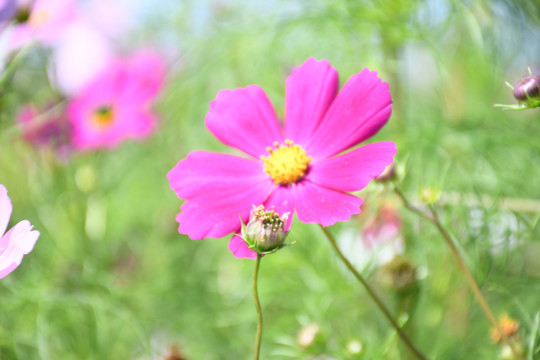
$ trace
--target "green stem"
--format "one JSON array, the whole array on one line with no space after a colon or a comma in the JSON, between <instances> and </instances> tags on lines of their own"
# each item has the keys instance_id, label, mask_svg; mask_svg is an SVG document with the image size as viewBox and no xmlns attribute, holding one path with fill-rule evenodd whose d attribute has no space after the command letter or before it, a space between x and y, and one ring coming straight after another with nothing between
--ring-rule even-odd
<instances>
[{"instance_id":1,"label":"green stem","mask_svg":"<svg viewBox=\"0 0 540 360\"><path fill-rule=\"evenodd\" d=\"M260 263L262 257L259 253L257 256L253 277L252 284L254 301L257 314L258 322L256 336L254 354L254 359L258 360L259 358L261 343L263 327L263 321L262 312L259 300L258 293L258 275L259 271Z\"/></svg>"},{"instance_id":2,"label":"green stem","mask_svg":"<svg viewBox=\"0 0 540 360\"><path fill-rule=\"evenodd\" d=\"M515 358L519 360L524 360L523 356L515 347L513 343L504 333L501 329L492 311L484 297L478 285L455 244L450 234L441 223L437 213L433 206L429 205L430 214L427 214L411 204L400 190L396 187L394 187L394 191L401 199L407 209L432 223L436 227L451 250L451 251L455 258L459 268L464 275L466 280L483 312L491 324L499 333L502 339L510 348Z\"/></svg>"},{"instance_id":3,"label":"green stem","mask_svg":"<svg viewBox=\"0 0 540 360\"><path fill-rule=\"evenodd\" d=\"M427 360L427 357L420 352L412 343L411 341L405 333L394 320L389 311L379 297L358 272L340 250L332 234L320 224L322 230L337 253L340 258L346 266L353 274L356 278L364 287L372 299L374 301L397 332L400 337L411 351L411 352L415 354L418 359Z\"/></svg>"}]
</instances>

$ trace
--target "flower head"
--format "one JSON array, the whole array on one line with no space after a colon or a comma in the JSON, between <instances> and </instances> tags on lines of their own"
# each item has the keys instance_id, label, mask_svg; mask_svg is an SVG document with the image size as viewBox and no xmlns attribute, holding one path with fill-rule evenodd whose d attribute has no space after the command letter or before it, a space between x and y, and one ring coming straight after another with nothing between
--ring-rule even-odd
<instances>
[{"instance_id":1,"label":"flower head","mask_svg":"<svg viewBox=\"0 0 540 360\"><path fill-rule=\"evenodd\" d=\"M35 0L34 4L25 4L19 10L15 20L18 23L14 25L12 30L9 35L9 47L14 50L21 47L33 40L37 40L48 45L52 43L62 35L67 25L76 19L78 15L75 6L75 0Z\"/></svg>"},{"instance_id":2,"label":"flower head","mask_svg":"<svg viewBox=\"0 0 540 360\"><path fill-rule=\"evenodd\" d=\"M192 239L223 236L240 229L239 213L243 222L248 219L251 204L262 204L280 214L296 212L300 221L328 226L338 221L344 221L360 211L361 199L348 193L362 189L392 162L397 148L392 142L373 143L342 153L373 136L387 121L391 113L392 103L387 84L381 81L376 73L366 69L350 78L338 94L339 83L337 71L326 60L318 61L310 57L303 65L296 68L287 80L284 124L280 122L264 91L258 85L250 85L245 88L220 91L210 106L205 125L220 141L245 153L249 158L199 151L191 152L187 158L180 161L167 175L171 187L179 198L187 199L177 217L180 233L188 234ZM236 257L256 258L256 253L248 248L240 236L234 236L228 246ZM290 226L292 216L285 223L285 230Z\"/></svg>"},{"instance_id":3,"label":"flower head","mask_svg":"<svg viewBox=\"0 0 540 360\"><path fill-rule=\"evenodd\" d=\"M254 251L261 254L266 254L274 252L283 247L287 232L284 227L289 215L288 213L281 216L272 210L265 210L264 205L256 207L254 206L251 212L250 219L247 225L242 224L241 232L244 240L249 248Z\"/></svg>"},{"instance_id":4,"label":"flower head","mask_svg":"<svg viewBox=\"0 0 540 360\"><path fill-rule=\"evenodd\" d=\"M155 128L157 120L150 108L163 83L164 73L164 66L160 57L153 53L147 51L143 51L128 59L119 59L110 63L108 67L82 90L70 103L68 107L68 117L73 127L73 146L80 150L86 150L104 147L111 149L127 138L140 139L149 136Z\"/></svg>"},{"instance_id":5,"label":"flower head","mask_svg":"<svg viewBox=\"0 0 540 360\"><path fill-rule=\"evenodd\" d=\"M4 186L0 184L0 278L5 277L19 266L24 255L28 254L33 248L39 236L39 232L31 229L34 227L26 219L18 223L13 227L9 231L5 232L12 212L12 205L10 199L7 194L7 190Z\"/></svg>"},{"instance_id":6,"label":"flower head","mask_svg":"<svg viewBox=\"0 0 540 360\"><path fill-rule=\"evenodd\" d=\"M42 111L31 105L28 105L21 108L17 115L17 121L21 130L22 138L29 143L37 147L49 146L63 153L68 149L71 135L69 125L66 120L64 115L52 112L50 106Z\"/></svg>"}]
</instances>

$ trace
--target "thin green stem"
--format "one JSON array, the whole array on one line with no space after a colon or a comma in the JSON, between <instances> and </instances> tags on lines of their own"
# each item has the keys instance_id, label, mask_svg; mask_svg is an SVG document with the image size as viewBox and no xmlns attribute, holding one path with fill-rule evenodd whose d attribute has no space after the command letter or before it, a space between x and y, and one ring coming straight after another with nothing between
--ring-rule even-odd
<instances>
[{"instance_id":1,"label":"thin green stem","mask_svg":"<svg viewBox=\"0 0 540 360\"><path fill-rule=\"evenodd\" d=\"M325 228L321 224L321 228L339 257L356 278L364 287L372 299L374 301L397 332L400 337L404 342L411 352L415 354L418 359L427 360L427 357L420 352L412 343L411 341L405 333L399 326L393 318L390 313L382 301L357 270L353 266L340 250L332 234Z\"/></svg>"},{"instance_id":2,"label":"thin green stem","mask_svg":"<svg viewBox=\"0 0 540 360\"><path fill-rule=\"evenodd\" d=\"M519 360L524 360L523 356L516 348L514 344L501 329L492 311L484 297L475 279L455 244L449 232L445 228L440 221L437 212L433 206L429 205L430 215L412 205L398 188L394 186L394 191L401 199L407 209L432 223L436 227L451 250L451 251L455 258L460 270L463 274L477 301L485 315L491 324L499 333L502 339L510 348L515 358Z\"/></svg>"},{"instance_id":3,"label":"thin green stem","mask_svg":"<svg viewBox=\"0 0 540 360\"><path fill-rule=\"evenodd\" d=\"M258 276L260 264L262 256L258 253L257 256L253 277L252 284L254 301L257 314L258 322L256 336L254 354L254 359L258 360L259 358L261 343L263 327L263 322L262 311L259 300L258 291Z\"/></svg>"}]
</instances>

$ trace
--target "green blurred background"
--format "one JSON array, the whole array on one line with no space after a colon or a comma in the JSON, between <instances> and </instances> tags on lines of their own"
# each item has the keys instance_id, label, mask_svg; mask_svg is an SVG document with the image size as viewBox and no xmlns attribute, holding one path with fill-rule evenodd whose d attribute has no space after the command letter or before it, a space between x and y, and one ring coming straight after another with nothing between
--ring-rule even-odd
<instances>
[{"instance_id":1,"label":"green blurred background","mask_svg":"<svg viewBox=\"0 0 540 360\"><path fill-rule=\"evenodd\" d=\"M425 187L441 190L440 213L443 223L452 231L485 295L497 315L507 313L521 323L520 335L530 359L540 359L535 318L540 311L540 140L539 111L503 112L492 104L516 102L504 82L517 83L531 69L540 66L540 1L448 1L364 1L342 0L253 2L220 0L146 3L131 42L147 42L174 54L166 86L155 109L160 114L160 129L150 140L141 143L127 142L115 150L78 154L64 162L21 141L13 127L17 107L29 101L45 104L51 92L46 71L47 50L34 50L26 56L10 83L5 86L0 119L0 182L7 187L14 207L11 224L28 218L41 234L33 252L25 257L19 269L0 281L0 359L162 359L177 345L186 359L250 359L257 323L250 290L254 261L235 259L226 247L229 238L192 241L177 232L175 217L182 203L169 188L166 173L191 151L198 149L232 152L208 133L203 119L218 90L258 84L266 91L281 117L283 113L285 78L309 56L328 59L340 74L341 82L367 66L389 83L395 107L389 123L372 141L392 140L398 145L397 162L403 190L415 203ZM317 226L295 222L288 240L298 243L263 259L260 276L260 295L266 321L262 349L262 359L412 359L382 315L362 289L339 262ZM342 233L358 233L383 201L395 204L402 217L407 260L417 268L418 282L406 291L401 291L383 278L377 265L355 262L403 323L415 344L432 359L499 359L501 350L489 337L490 325L475 302L448 249L434 227L406 211L388 187L374 183L360 193L367 205L363 215L329 229L340 240ZM317 334L311 342L298 337L311 329ZM353 260L360 254L345 250Z\"/></svg>"}]
</instances>

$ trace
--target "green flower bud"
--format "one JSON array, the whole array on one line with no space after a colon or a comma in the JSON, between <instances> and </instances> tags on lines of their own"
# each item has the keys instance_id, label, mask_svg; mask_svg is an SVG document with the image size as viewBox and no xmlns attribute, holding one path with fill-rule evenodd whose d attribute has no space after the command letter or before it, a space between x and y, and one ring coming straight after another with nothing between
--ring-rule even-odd
<instances>
[{"instance_id":1,"label":"green flower bud","mask_svg":"<svg viewBox=\"0 0 540 360\"><path fill-rule=\"evenodd\" d=\"M252 209L249 221L247 225L242 224L242 230L241 228L242 237L250 249L254 250L260 254L268 254L276 251L288 244L284 244L287 234L285 228L285 224L288 218L288 213L281 216L273 210L265 210L264 206L261 205Z\"/></svg>"}]
</instances>

